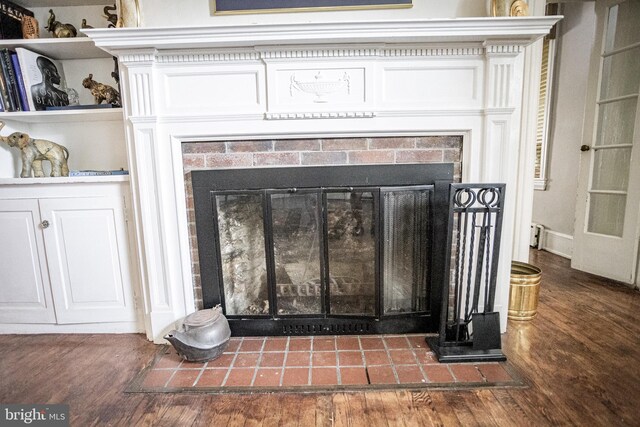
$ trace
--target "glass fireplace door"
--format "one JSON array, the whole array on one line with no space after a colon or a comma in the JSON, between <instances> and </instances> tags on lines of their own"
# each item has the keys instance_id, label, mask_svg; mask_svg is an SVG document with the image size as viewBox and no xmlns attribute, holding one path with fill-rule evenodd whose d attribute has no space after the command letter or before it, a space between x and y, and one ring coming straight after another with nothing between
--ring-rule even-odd
<instances>
[{"instance_id":1,"label":"glass fireplace door","mask_svg":"<svg viewBox=\"0 0 640 427\"><path fill-rule=\"evenodd\" d=\"M325 197L327 233L328 273L329 290L328 295L329 314L336 315L363 316L376 316L377 268L376 261L378 250L376 218L378 190L357 189L341 191L326 191Z\"/></svg>"}]
</instances>

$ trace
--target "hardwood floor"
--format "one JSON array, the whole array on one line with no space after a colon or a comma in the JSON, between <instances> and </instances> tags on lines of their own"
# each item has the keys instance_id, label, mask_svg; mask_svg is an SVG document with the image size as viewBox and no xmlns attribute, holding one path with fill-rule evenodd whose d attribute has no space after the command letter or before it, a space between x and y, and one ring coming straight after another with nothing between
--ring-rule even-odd
<instances>
[{"instance_id":1,"label":"hardwood floor","mask_svg":"<svg viewBox=\"0 0 640 427\"><path fill-rule=\"evenodd\" d=\"M570 269L568 260L543 252L532 252L531 262L544 270L538 317L530 322L510 322L508 333L503 336L503 347L510 361L530 382L529 388L410 392L404 391L320 394L255 394L233 395L177 394L135 394L123 392L129 380L152 359L156 347L139 335L26 335L0 336L0 403L66 403L70 405L71 425L162 425L273 426L277 425L308 426L332 426L509 425L536 426L551 425L640 425L640 293L606 280Z\"/></svg>"}]
</instances>

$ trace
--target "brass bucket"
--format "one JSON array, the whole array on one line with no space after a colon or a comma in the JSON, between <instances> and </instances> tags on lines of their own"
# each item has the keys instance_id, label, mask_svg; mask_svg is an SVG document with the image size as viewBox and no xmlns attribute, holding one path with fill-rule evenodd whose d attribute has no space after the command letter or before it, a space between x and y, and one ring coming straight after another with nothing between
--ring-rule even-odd
<instances>
[{"instance_id":1,"label":"brass bucket","mask_svg":"<svg viewBox=\"0 0 640 427\"><path fill-rule=\"evenodd\" d=\"M537 310L540 288L541 270L533 265L516 261L513 261L511 265L509 302L508 311L508 318L512 320L522 321L531 320L537 315Z\"/></svg>"}]
</instances>

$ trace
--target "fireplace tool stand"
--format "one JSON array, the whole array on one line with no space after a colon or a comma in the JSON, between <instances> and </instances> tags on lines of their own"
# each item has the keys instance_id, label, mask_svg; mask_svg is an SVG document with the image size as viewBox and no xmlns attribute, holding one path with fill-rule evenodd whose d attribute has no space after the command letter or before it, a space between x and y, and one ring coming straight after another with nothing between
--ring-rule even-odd
<instances>
[{"instance_id":1,"label":"fireplace tool stand","mask_svg":"<svg viewBox=\"0 0 640 427\"><path fill-rule=\"evenodd\" d=\"M427 337L427 342L441 362L505 361L506 357L502 352L501 347L499 313L494 311L496 284L496 277L499 255L505 188L505 184L451 184L450 191L449 214L447 242L447 255L445 259L450 260L450 268L446 269L443 285L439 337Z\"/></svg>"}]
</instances>

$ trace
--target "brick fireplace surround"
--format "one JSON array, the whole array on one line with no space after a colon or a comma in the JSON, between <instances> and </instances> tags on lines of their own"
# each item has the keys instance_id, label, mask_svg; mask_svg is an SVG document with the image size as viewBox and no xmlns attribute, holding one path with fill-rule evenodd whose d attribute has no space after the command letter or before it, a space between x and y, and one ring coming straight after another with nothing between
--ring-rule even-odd
<instances>
[{"instance_id":1,"label":"brick fireplace surround","mask_svg":"<svg viewBox=\"0 0 640 427\"><path fill-rule=\"evenodd\" d=\"M473 18L268 24L175 28L129 28L85 30L97 45L119 58L131 184L141 300L147 338L163 343L162 336L198 306L199 294L194 295L194 267L193 216L184 181L195 168L292 166L301 165L458 162L457 172L462 182L506 182L506 197L496 302L505 329L511 259L526 260L533 193L533 160L535 156L535 69L540 49L525 49L544 36L560 17L526 17L522 18Z\"/></svg>"},{"instance_id":2,"label":"brick fireplace surround","mask_svg":"<svg viewBox=\"0 0 640 427\"><path fill-rule=\"evenodd\" d=\"M366 164L445 163L454 163L454 181L461 181L462 136L429 136L407 137L273 140L233 141L186 143L182 145L186 201L189 224L189 239L191 252L194 293L197 308L202 308L202 285L200 279L194 206L190 172L194 170L232 168L303 166L356 165Z\"/></svg>"}]
</instances>

